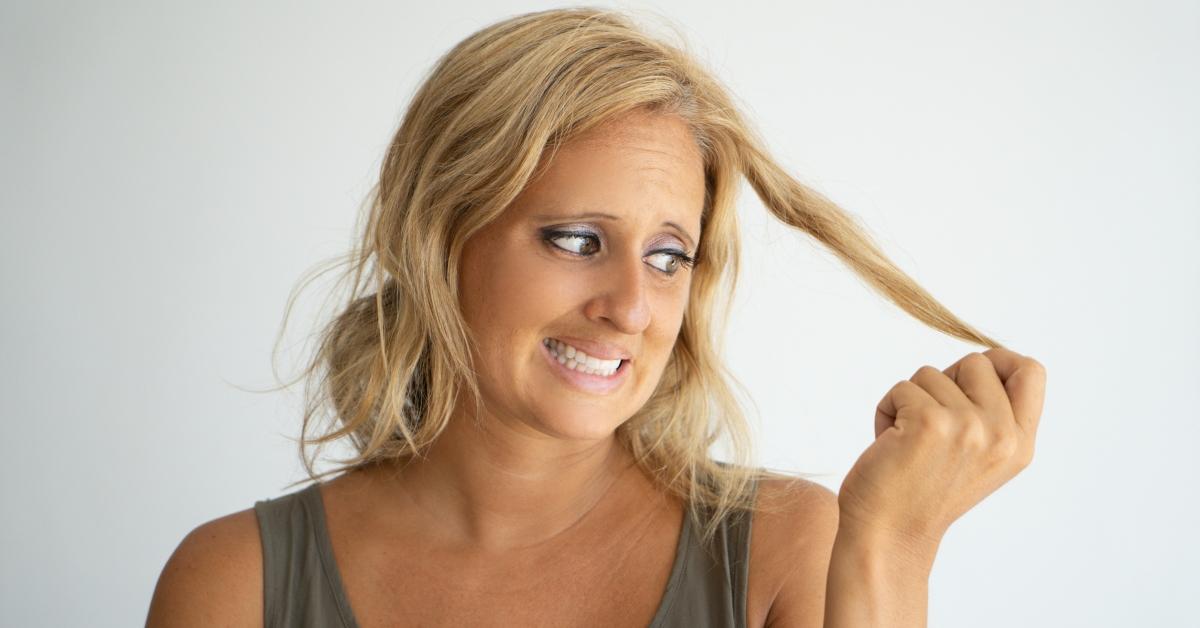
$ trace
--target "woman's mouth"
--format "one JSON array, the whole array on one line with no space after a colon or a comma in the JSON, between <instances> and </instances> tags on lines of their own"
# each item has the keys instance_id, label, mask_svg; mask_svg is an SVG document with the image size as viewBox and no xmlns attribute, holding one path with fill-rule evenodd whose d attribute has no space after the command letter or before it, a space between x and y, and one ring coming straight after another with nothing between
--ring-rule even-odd
<instances>
[{"instance_id":1,"label":"woman's mouth","mask_svg":"<svg viewBox=\"0 0 1200 628\"><path fill-rule=\"evenodd\" d=\"M567 344L552 338L546 338L542 343L542 352L547 358L552 369L564 380L576 388L593 393L608 393L620 386L624 381L630 368L630 361L626 359L614 360L599 360Z\"/></svg>"}]
</instances>

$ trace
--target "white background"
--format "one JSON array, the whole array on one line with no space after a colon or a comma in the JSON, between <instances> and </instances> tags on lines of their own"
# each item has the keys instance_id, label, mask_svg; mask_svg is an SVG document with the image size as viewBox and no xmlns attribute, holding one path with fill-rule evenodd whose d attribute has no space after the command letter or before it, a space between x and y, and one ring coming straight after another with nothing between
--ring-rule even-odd
<instances>
[{"instance_id":1,"label":"white background","mask_svg":"<svg viewBox=\"0 0 1200 628\"><path fill-rule=\"evenodd\" d=\"M354 217L417 82L443 52L474 30L512 14L553 6L535 2L337 3L28 3L0 8L0 158L3 420L0 623L7 626L141 625L156 581L170 552L195 525L276 495L302 473L290 438L298 434L299 393L244 393L273 385L270 353L289 291L307 268L349 247ZM738 97L782 164L860 218L899 265L967 322L1048 366L1048 393L1034 463L957 522L944 539L930 581L929 626L1196 626L1200 519L1196 505L1200 275L1200 79L1200 9L1195 2L1008 2L624 3L620 8L655 11L673 21ZM873 408L890 387L926 363L943 368L976 348L926 328L875 294L806 236L772 221L747 186L741 198L746 264L728 344L730 364L751 395L762 465L813 473L832 490L873 437ZM322 295L319 284L304 293L281 355L281 373L290 376Z\"/></svg>"}]
</instances>

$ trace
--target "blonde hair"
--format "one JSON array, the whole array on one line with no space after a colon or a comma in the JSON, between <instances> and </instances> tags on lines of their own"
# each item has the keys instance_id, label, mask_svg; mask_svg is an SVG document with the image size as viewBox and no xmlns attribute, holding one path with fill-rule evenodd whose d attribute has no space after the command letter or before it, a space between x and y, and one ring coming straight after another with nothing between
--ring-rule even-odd
<instances>
[{"instance_id":1,"label":"blonde hair","mask_svg":"<svg viewBox=\"0 0 1200 628\"><path fill-rule=\"evenodd\" d=\"M421 456L446 427L459 395L469 392L478 408L482 403L470 357L468 332L459 307L457 277L464 242L500 215L564 142L634 109L682 117L690 126L704 159L706 189L699 248L683 325L658 387L640 410L617 429L615 436L660 488L688 503L707 545L725 517L763 507L754 500L754 483L773 474L752 464L749 425L730 387L737 382L721 361L723 335L737 281L740 249L735 204L739 175L745 177L772 215L823 243L873 288L926 325L961 339L992 347L1000 345L957 318L887 259L848 213L785 172L767 153L758 135L742 117L725 87L686 51L644 33L625 15L609 10L581 7L526 13L492 24L467 37L442 56L418 89L386 153L378 182L370 192L360 243L337 263L348 267L340 281L352 279L344 307L321 330L318 349L300 376L308 378L299 452L310 480L374 463ZM321 474L314 472L314 461L325 444L347 437L358 454ZM724 434L733 459L726 464L710 458L709 449ZM328 403L334 411L323 431L309 438L318 413ZM295 301L290 295L283 327Z\"/></svg>"}]
</instances>

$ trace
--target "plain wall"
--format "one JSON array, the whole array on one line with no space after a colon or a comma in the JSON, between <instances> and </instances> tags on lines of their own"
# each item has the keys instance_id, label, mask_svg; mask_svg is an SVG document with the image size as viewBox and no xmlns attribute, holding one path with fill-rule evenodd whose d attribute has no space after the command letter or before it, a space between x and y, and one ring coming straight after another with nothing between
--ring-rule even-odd
<instances>
[{"instance_id":1,"label":"plain wall","mask_svg":"<svg viewBox=\"0 0 1200 628\"><path fill-rule=\"evenodd\" d=\"M273 386L270 356L287 296L306 269L350 247L354 220L411 94L437 57L472 31L513 14L554 6L535 2L343 3L240 2L114 3L6 2L0 10L1 125L2 389L0 624L8 626L139 626L164 562L187 532L206 521L250 506L303 476L295 450L301 390L257 395L241 389ZM1033 464L952 526L941 546L929 586L929 626L1196 626L1196 493L1200 358L1200 130L1200 6L1193 2L1022 2L665 2L611 5L666 15L736 94L781 164L860 218L899 265L964 320L1048 367L1048 393ZM745 264L727 345L730 367L749 391L762 465L812 473L833 490L873 437L873 409L890 387L926 363L942 369L977 348L931 331L874 293L814 241L771 220L747 186L741 198ZM324 282L303 293L281 355L281 375L295 373L299 347L315 325Z\"/></svg>"}]
</instances>

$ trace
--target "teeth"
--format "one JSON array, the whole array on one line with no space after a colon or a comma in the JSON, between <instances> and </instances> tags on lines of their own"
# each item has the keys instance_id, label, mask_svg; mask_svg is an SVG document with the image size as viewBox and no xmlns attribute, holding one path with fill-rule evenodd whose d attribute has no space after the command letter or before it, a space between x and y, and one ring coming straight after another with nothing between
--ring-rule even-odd
<instances>
[{"instance_id":1,"label":"teeth","mask_svg":"<svg viewBox=\"0 0 1200 628\"><path fill-rule=\"evenodd\" d=\"M609 360L602 360L588 355L584 352L572 346L557 340L547 338L543 343L549 348L556 359L568 368L593 375L611 376L621 364L621 359Z\"/></svg>"}]
</instances>

